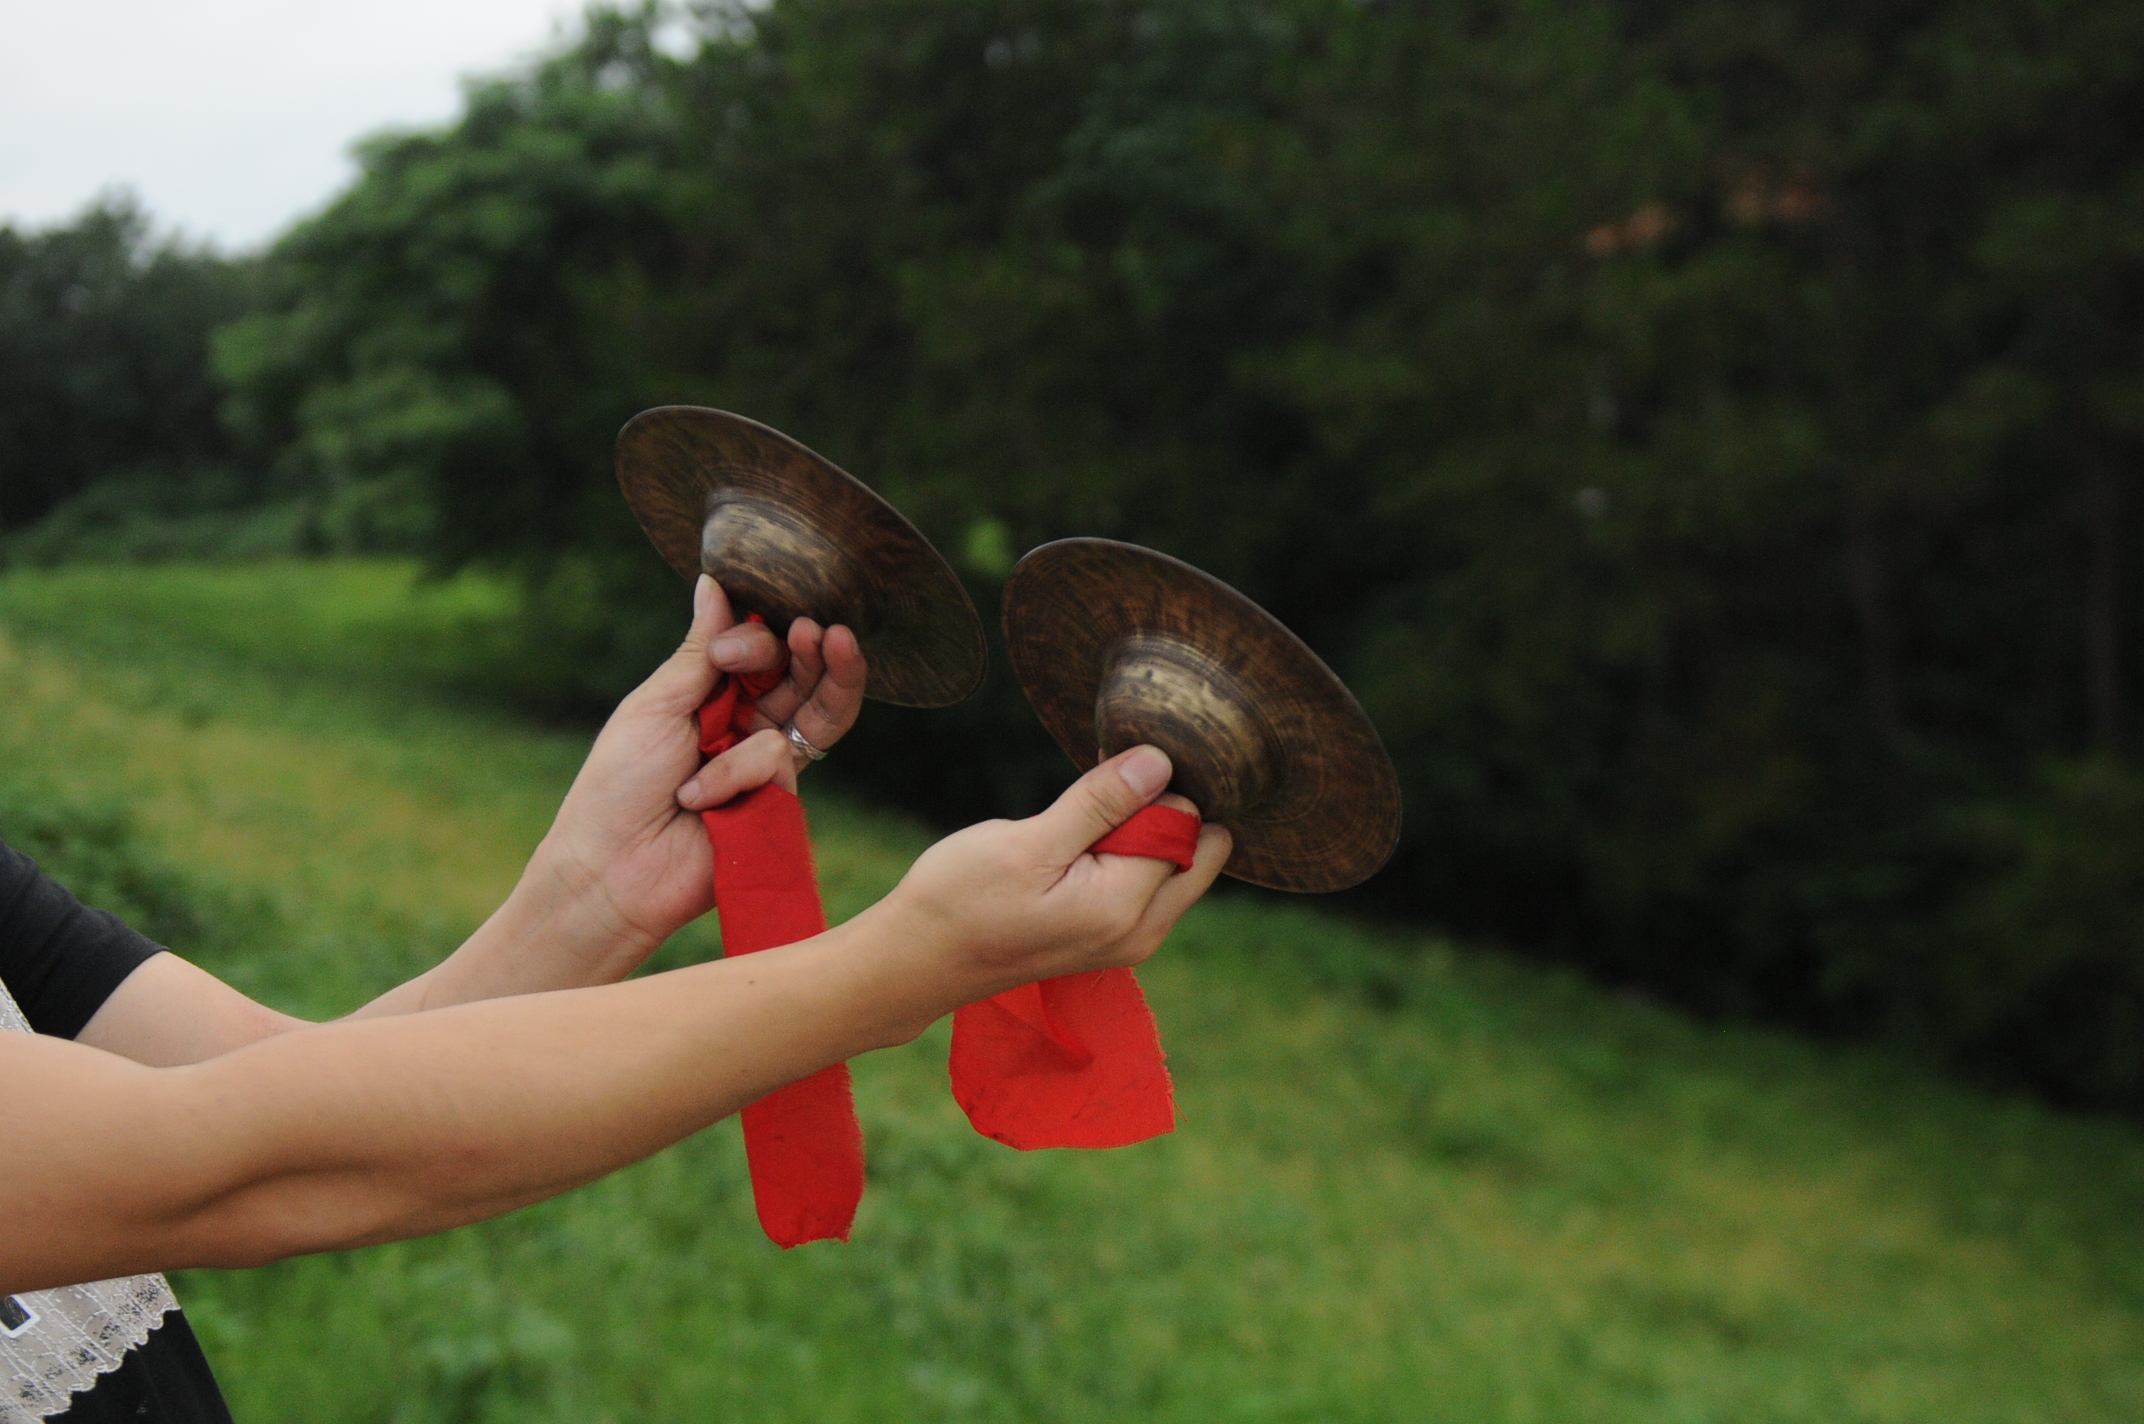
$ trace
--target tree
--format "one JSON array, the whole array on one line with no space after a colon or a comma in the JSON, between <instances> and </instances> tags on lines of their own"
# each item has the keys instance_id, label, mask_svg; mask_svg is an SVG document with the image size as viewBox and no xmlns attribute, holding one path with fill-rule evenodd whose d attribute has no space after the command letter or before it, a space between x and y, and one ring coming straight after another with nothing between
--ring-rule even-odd
<instances>
[{"instance_id":1,"label":"tree","mask_svg":"<svg viewBox=\"0 0 2144 1424\"><path fill-rule=\"evenodd\" d=\"M706 10L695 54L665 59L652 10L593 17L586 41L524 75L475 89L457 125L374 142L357 186L276 249L272 308L218 339L241 430L278 478L315 490L326 541L411 540L443 565L490 558L528 576L537 685L552 699L600 705L668 637L679 592L630 524L608 474L612 432L638 408L681 399L741 410L790 431L883 489L957 559L985 609L1019 549L1065 533L1109 534L1164 548L1231 580L1299 630L1360 692L1401 767L1410 824L1399 856L1365 898L1720 1010L1911 1035L2084 1100L2144 1104L2121 1025L2144 1017L2132 879L2086 846L2128 843L2138 713L2123 652L2140 620L2130 550L2144 520L2128 481L2144 426L2144 179L2137 11L2109 0L1723 4L1716 0L1525 0L1466 6L1379 0L784 0ZM981 699L943 715L874 715L841 762L874 788L943 818L1028 810L1066 775L1001 670Z\"/></svg>"},{"instance_id":2,"label":"tree","mask_svg":"<svg viewBox=\"0 0 2144 1424\"><path fill-rule=\"evenodd\" d=\"M206 359L210 332L243 310L249 295L246 265L153 233L148 217L124 194L102 197L68 225L28 234L0 225L0 534L22 529L103 480L121 503L163 510L230 502L249 495L217 417L220 395Z\"/></svg>"}]
</instances>

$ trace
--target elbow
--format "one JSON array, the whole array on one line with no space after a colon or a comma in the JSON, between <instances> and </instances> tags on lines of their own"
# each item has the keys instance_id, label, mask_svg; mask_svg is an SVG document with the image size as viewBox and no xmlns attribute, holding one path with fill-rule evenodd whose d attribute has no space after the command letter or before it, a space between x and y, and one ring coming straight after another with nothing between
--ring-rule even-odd
<instances>
[{"instance_id":1,"label":"elbow","mask_svg":"<svg viewBox=\"0 0 2144 1424\"><path fill-rule=\"evenodd\" d=\"M413 1190L410 1183L383 1181L374 1171L353 1170L268 1177L231 1192L193 1213L186 1233L190 1246L185 1264L221 1269L250 1269L309 1254L344 1250L412 1238L479 1220L519 1204L466 1199L461 1194Z\"/></svg>"},{"instance_id":2,"label":"elbow","mask_svg":"<svg viewBox=\"0 0 2144 1424\"><path fill-rule=\"evenodd\" d=\"M263 1180L198 1210L185 1228L187 1264L218 1269L250 1269L309 1254L341 1250L421 1233L420 1213L351 1182L301 1177Z\"/></svg>"}]
</instances>

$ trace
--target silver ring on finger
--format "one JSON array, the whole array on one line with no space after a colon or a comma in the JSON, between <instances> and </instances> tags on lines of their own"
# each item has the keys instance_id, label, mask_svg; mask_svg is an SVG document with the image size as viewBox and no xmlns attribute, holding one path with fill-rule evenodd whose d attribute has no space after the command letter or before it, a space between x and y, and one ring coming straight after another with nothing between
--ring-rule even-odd
<instances>
[{"instance_id":1,"label":"silver ring on finger","mask_svg":"<svg viewBox=\"0 0 2144 1424\"><path fill-rule=\"evenodd\" d=\"M824 759L828 752L815 745L800 732L793 723L784 729L792 750L800 760L800 765Z\"/></svg>"}]
</instances>

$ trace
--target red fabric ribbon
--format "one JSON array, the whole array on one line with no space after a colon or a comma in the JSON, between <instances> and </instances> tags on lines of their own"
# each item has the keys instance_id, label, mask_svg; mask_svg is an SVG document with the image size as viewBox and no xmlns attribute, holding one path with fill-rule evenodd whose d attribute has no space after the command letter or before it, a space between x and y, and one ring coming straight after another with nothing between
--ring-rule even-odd
<instances>
[{"instance_id":1,"label":"red fabric ribbon","mask_svg":"<svg viewBox=\"0 0 2144 1424\"><path fill-rule=\"evenodd\" d=\"M978 1132L1019 1149L1125 1146L1168 1132L1174 1128L1173 1095L1154 1018L1130 969L1117 968L1055 978L1008 991L956 1011L949 1069L954 1095ZM1150 805L1093 845L1092 852L1147 856L1173 862L1179 872L1191 868L1201 826L1196 814Z\"/></svg>"},{"instance_id":2,"label":"red fabric ribbon","mask_svg":"<svg viewBox=\"0 0 2144 1424\"><path fill-rule=\"evenodd\" d=\"M741 1115L758 1217L768 1236L785 1249L817 1239L847 1239L864 1188L863 1143L846 1064L835 1064L746 1106ZM801 802L789 791L770 783L702 813L714 858L714 891L726 958L790 944L823 932L826 926L814 874L808 830ZM700 751L712 758L747 737L757 699L781 681L780 669L766 674L724 677L715 694L699 709Z\"/></svg>"},{"instance_id":3,"label":"red fabric ribbon","mask_svg":"<svg viewBox=\"0 0 2144 1424\"><path fill-rule=\"evenodd\" d=\"M1132 971L1113 968L1026 985L956 1011L950 1069L955 1096L979 1132L1020 1149L1123 1146L1174 1130L1173 1097L1156 1024ZM786 1249L815 1239L848 1239L864 1185L863 1143L846 1064L835 1064L747 1106L741 1114L758 1218L769 1237ZM714 858L714 892L727 957L798 942L826 929L801 801L770 783L702 813ZM1197 815L1151 805L1093 845L1092 852L1148 856L1191 868L1201 826ZM779 671L724 679L698 713L702 754L716 757L747 737L758 699L782 680Z\"/></svg>"}]
</instances>

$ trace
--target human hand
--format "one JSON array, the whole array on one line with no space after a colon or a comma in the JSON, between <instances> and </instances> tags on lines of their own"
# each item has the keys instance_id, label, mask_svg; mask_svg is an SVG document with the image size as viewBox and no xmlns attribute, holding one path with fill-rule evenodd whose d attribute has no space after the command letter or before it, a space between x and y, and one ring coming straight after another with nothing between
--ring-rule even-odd
<instances>
[{"instance_id":1,"label":"human hand","mask_svg":"<svg viewBox=\"0 0 2144 1424\"><path fill-rule=\"evenodd\" d=\"M719 805L740 793L774 779L794 793L801 764L787 741L789 726L822 753L829 750L853 725L860 710L868 669L854 633L842 624L825 629L809 618L794 619L787 635L787 659L784 667L782 642L763 624L736 621L729 616L727 601L717 584L719 630L708 646L708 658L720 674L747 675L783 666L783 680L757 699L748 727L754 736L709 764L708 770L678 791L680 804L696 811ZM729 765L724 764L753 740L761 741L753 753ZM773 740L760 740L759 733L777 733Z\"/></svg>"},{"instance_id":2,"label":"human hand","mask_svg":"<svg viewBox=\"0 0 2144 1424\"><path fill-rule=\"evenodd\" d=\"M1087 773L1044 812L1027 820L983 822L940 841L921 856L895 891L872 912L904 920L901 932L935 948L946 1001L952 1007L1048 977L1140 963L1152 954L1181 914L1206 892L1230 856L1231 834L1218 824L1202 827L1193 868L1178 874L1169 863L1145 857L1091 853L1090 846L1152 801L1167 783L1171 769L1166 753L1144 745L1111 758ZM1181 796L1167 795L1160 803L1195 812Z\"/></svg>"},{"instance_id":3,"label":"human hand","mask_svg":"<svg viewBox=\"0 0 2144 1424\"><path fill-rule=\"evenodd\" d=\"M792 721L816 747L829 748L854 724L868 670L852 632L799 618L788 633L788 668L783 681L759 700L759 731L701 767L696 714L722 674L766 671L779 663L783 647L762 624L738 623L720 586L704 576L695 587L694 623L677 652L620 704L597 739L522 885L570 895L584 945L601 944L602 964L577 983L620 978L677 929L712 908L712 860L698 812L771 781L795 790L797 758L780 726Z\"/></svg>"}]
</instances>

